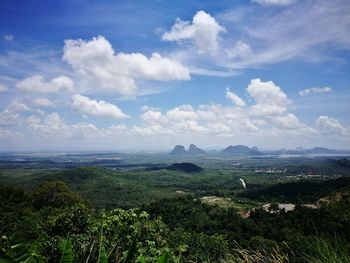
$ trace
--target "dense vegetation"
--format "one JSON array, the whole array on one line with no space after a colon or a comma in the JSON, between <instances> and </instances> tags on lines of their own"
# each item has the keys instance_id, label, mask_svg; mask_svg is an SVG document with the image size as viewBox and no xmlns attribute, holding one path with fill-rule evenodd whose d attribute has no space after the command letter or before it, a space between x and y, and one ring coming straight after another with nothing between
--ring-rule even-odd
<instances>
[{"instance_id":1,"label":"dense vegetation","mask_svg":"<svg viewBox=\"0 0 350 263\"><path fill-rule=\"evenodd\" d=\"M131 246L135 241L135 250L132 255L133 261L140 262L153 262L166 253L170 262L186 262L195 260L201 262L228 260L237 260L246 248L250 255L257 253L262 257L278 252L279 256L288 257L291 262L308 262L305 253L309 256L320 256L317 251L319 245L327 246L330 252L345 258L350 248L350 199L346 197L332 205L314 209L298 207L291 213L270 214L260 210L253 212L250 218L244 219L233 209L224 209L218 206L209 206L189 196L161 200L144 206L140 209L114 209L110 211L94 213L85 201L71 191L61 182L44 182L28 195L22 190L4 187L0 188L1 212L1 248L2 258L31 257L33 262L58 262L62 252L60 247L69 237L71 241L75 262L97 262L100 239L111 262L120 262L127 256ZM16 247L19 243L21 247L20 255L16 254Z\"/></svg>"},{"instance_id":2,"label":"dense vegetation","mask_svg":"<svg viewBox=\"0 0 350 263\"><path fill-rule=\"evenodd\" d=\"M271 201L294 202L298 203L309 202L316 202L320 198L333 192L336 190L349 186L350 186L350 178L338 178L338 179L322 181L320 182L310 181L306 181L286 183L281 183L260 189L250 191L240 194L240 196L249 198L256 199L263 201Z\"/></svg>"},{"instance_id":3,"label":"dense vegetation","mask_svg":"<svg viewBox=\"0 0 350 263\"><path fill-rule=\"evenodd\" d=\"M350 184L346 159L309 164L301 159L303 169L319 169L323 167L338 172L341 168L344 176L307 178L291 181L287 176L279 174L257 174L253 172L258 161L248 160L234 169L223 161L220 169L204 169L197 173L159 169L138 168L131 170L114 170L107 168L86 166L67 169L2 169L0 181L8 186L0 185L0 262L61 262L62 257L72 258L74 262L109 262L300 262L349 262L350 246ZM259 208L265 201L272 202L273 207L282 202L292 202L296 204L295 211L270 213ZM330 201L316 208L303 207L305 203L315 203L321 197ZM249 188L245 192L239 180L243 176ZM276 160L267 160L261 168L270 165ZM291 166L289 162L283 161L279 167ZM249 162L255 162L252 169L247 168Z\"/></svg>"}]
</instances>

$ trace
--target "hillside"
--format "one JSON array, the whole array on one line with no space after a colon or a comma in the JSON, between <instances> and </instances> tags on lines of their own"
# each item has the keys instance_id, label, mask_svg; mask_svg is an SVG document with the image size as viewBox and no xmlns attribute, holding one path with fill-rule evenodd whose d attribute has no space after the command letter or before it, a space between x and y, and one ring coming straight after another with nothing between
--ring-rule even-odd
<instances>
[{"instance_id":1,"label":"hillside","mask_svg":"<svg viewBox=\"0 0 350 263\"><path fill-rule=\"evenodd\" d=\"M182 171L188 173L195 173L203 171L203 168L200 167L192 163L175 163L171 165L165 168L165 169L170 170Z\"/></svg>"},{"instance_id":2,"label":"hillside","mask_svg":"<svg viewBox=\"0 0 350 263\"><path fill-rule=\"evenodd\" d=\"M186 154L186 150L184 146L180 145L176 145L172 151L171 150L171 155L181 155Z\"/></svg>"},{"instance_id":3,"label":"hillside","mask_svg":"<svg viewBox=\"0 0 350 263\"><path fill-rule=\"evenodd\" d=\"M226 155L260 155L261 153L257 147L249 148L248 146L242 145L236 145L234 146L230 145L222 151L221 150L221 154Z\"/></svg>"},{"instance_id":4,"label":"hillside","mask_svg":"<svg viewBox=\"0 0 350 263\"><path fill-rule=\"evenodd\" d=\"M186 152L191 155L197 155L203 154L207 153L203 150L197 147L197 146L193 144L192 143L189 147L188 151Z\"/></svg>"}]
</instances>

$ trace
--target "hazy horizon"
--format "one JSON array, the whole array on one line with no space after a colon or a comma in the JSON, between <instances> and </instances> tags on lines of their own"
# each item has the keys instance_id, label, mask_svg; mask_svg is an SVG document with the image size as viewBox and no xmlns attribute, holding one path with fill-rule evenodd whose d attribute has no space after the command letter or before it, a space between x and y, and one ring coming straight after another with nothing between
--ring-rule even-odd
<instances>
[{"instance_id":1,"label":"hazy horizon","mask_svg":"<svg viewBox=\"0 0 350 263\"><path fill-rule=\"evenodd\" d=\"M129 149L86 149L76 150L72 149L70 150L66 148L61 150L53 149L39 149L34 151L32 150L22 150L4 151L0 151L0 154L62 154L116 154L137 154L141 153L150 154L165 154L169 153L173 150L176 145L172 146L174 147L169 148L137 149L139 148ZM270 152L284 150L301 150L297 148L301 148L304 150L309 150L315 148L326 148L330 150L334 150L338 152L334 154L339 154L339 152L346 152L346 157L350 151L350 148L331 148L320 146L308 147L304 147L300 146L293 148L288 148L284 147L280 148L264 148L254 145L250 146L248 145L244 145L251 148L256 146L262 152ZM211 151L217 151L218 154L227 147L230 146L234 146L237 144L232 144L230 145L214 147L202 147L199 145L194 145L208 153ZM187 151L190 145L183 145Z\"/></svg>"}]
</instances>

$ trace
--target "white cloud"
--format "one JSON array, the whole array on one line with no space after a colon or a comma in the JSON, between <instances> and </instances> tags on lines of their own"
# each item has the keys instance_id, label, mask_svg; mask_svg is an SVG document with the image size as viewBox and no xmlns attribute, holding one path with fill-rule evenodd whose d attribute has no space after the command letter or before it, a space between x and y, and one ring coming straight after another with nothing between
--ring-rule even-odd
<instances>
[{"instance_id":1,"label":"white cloud","mask_svg":"<svg viewBox=\"0 0 350 263\"><path fill-rule=\"evenodd\" d=\"M249 57L251 57L253 54L251 47L246 43L245 43L242 41L237 41L234 46L230 49L227 49L226 52L229 57L230 58L234 58L241 59Z\"/></svg>"},{"instance_id":2,"label":"white cloud","mask_svg":"<svg viewBox=\"0 0 350 263\"><path fill-rule=\"evenodd\" d=\"M198 119L198 118L197 114L193 111L193 109L191 105L183 105L176 107L166 112L166 116L169 120L176 121L190 120L194 120Z\"/></svg>"},{"instance_id":3,"label":"white cloud","mask_svg":"<svg viewBox=\"0 0 350 263\"><path fill-rule=\"evenodd\" d=\"M63 75L53 79L49 81L45 81L45 80L42 76L38 75L35 76L29 77L28 77L21 81L16 84L17 88L22 91L30 92L45 93L57 93L63 91L69 91L69 92L74 90L74 85L73 81L69 78Z\"/></svg>"},{"instance_id":4,"label":"white cloud","mask_svg":"<svg viewBox=\"0 0 350 263\"><path fill-rule=\"evenodd\" d=\"M331 134L340 134L344 135L348 133L346 128L344 128L338 120L334 118L326 116L321 116L316 120L316 124L322 133Z\"/></svg>"},{"instance_id":5,"label":"white cloud","mask_svg":"<svg viewBox=\"0 0 350 263\"><path fill-rule=\"evenodd\" d=\"M6 139L15 137L19 136L17 135L19 134L7 128L0 127L0 139Z\"/></svg>"},{"instance_id":6,"label":"white cloud","mask_svg":"<svg viewBox=\"0 0 350 263\"><path fill-rule=\"evenodd\" d=\"M295 0L252 0L253 3L262 4L260 5L266 6L270 6L274 5L279 6L284 6L289 5L297 1Z\"/></svg>"},{"instance_id":7,"label":"white cloud","mask_svg":"<svg viewBox=\"0 0 350 263\"><path fill-rule=\"evenodd\" d=\"M6 86L2 84L0 84L0 92L4 92L8 90L7 86Z\"/></svg>"},{"instance_id":8,"label":"white cloud","mask_svg":"<svg viewBox=\"0 0 350 263\"><path fill-rule=\"evenodd\" d=\"M144 111L149 111L150 110L154 111L158 111L161 109L157 107L147 106L149 105L145 105L141 107L141 110Z\"/></svg>"},{"instance_id":9,"label":"white cloud","mask_svg":"<svg viewBox=\"0 0 350 263\"><path fill-rule=\"evenodd\" d=\"M3 111L0 112L0 126L17 126L21 124L21 122L20 113L25 112L31 111L33 109L29 108L26 104L16 101L12 101Z\"/></svg>"},{"instance_id":10,"label":"white cloud","mask_svg":"<svg viewBox=\"0 0 350 263\"><path fill-rule=\"evenodd\" d=\"M247 105L246 104L243 99L242 99L228 88L226 88L226 98L228 99L237 106L239 107L243 107Z\"/></svg>"},{"instance_id":11,"label":"white cloud","mask_svg":"<svg viewBox=\"0 0 350 263\"><path fill-rule=\"evenodd\" d=\"M252 57L242 62L237 63L231 66L238 68L256 67L260 65L264 65L293 59L306 60L316 62L331 59L335 57L334 51L341 50L350 50L350 37L349 33L350 21L350 2L341 0L335 0L331 1L323 0L318 1L300 1L296 4L279 12L275 15L271 15L261 16L261 20L257 19L253 24L249 25L245 28L246 38L252 38L258 46L257 50Z\"/></svg>"},{"instance_id":12,"label":"white cloud","mask_svg":"<svg viewBox=\"0 0 350 263\"><path fill-rule=\"evenodd\" d=\"M57 137L60 138L80 138L78 139L87 138L91 138L98 137L102 136L102 134L97 127L92 124L82 122L74 124L68 124L62 119L58 113L52 113L47 116L43 121L38 122L38 120L33 121L30 123L30 127L35 130L40 137L45 138Z\"/></svg>"},{"instance_id":13,"label":"white cloud","mask_svg":"<svg viewBox=\"0 0 350 263\"><path fill-rule=\"evenodd\" d=\"M73 99L72 106L75 110L83 114L102 117L106 117L118 119L122 119L129 118L129 116L121 111L122 110L115 105L101 100L99 101L93 100L85 96L79 95L80 94L76 94L71 98Z\"/></svg>"},{"instance_id":14,"label":"white cloud","mask_svg":"<svg viewBox=\"0 0 350 263\"><path fill-rule=\"evenodd\" d=\"M35 115L31 115L26 119L26 123L30 124L28 125L34 125L39 124L41 123L41 119L37 116Z\"/></svg>"},{"instance_id":15,"label":"white cloud","mask_svg":"<svg viewBox=\"0 0 350 263\"><path fill-rule=\"evenodd\" d=\"M350 51L350 36L349 32L350 22L350 2L342 0L297 1L283 0L264 0L260 3L280 5L298 2L286 8L262 12L261 8L237 7L217 15L217 19L220 23L222 28L227 27L228 34L221 36L218 32L216 40L209 44L204 41L198 41L198 45L194 40L194 23L178 20L170 31L164 34L163 38L180 42L193 42L195 47L199 50L204 50L205 56L200 56L191 48L184 49L181 46L172 53L172 57L177 57L189 67L192 74L224 76L228 74L232 75L240 73L242 69L256 68L285 61L293 60L313 62L332 61L336 63L342 60L346 60L338 51ZM215 46L215 56L209 56L206 47ZM200 43L204 44L198 47Z\"/></svg>"},{"instance_id":16,"label":"white cloud","mask_svg":"<svg viewBox=\"0 0 350 263\"><path fill-rule=\"evenodd\" d=\"M154 125L155 124L163 124L168 122L168 121L165 115L164 117L160 111L156 111L151 109L146 109L146 111L145 112L141 114L140 118L146 123Z\"/></svg>"},{"instance_id":17,"label":"white cloud","mask_svg":"<svg viewBox=\"0 0 350 263\"><path fill-rule=\"evenodd\" d=\"M29 126L35 133L37 139L53 138L62 139L74 139L74 141L80 140L91 139L100 139L98 140L115 139L117 135L120 138L126 136L130 134L128 130L125 125L112 125L106 128L98 128L93 124L85 122L72 123L72 124L66 122L58 113L55 112L47 115L42 119L35 115L29 116L26 120L26 122Z\"/></svg>"},{"instance_id":18,"label":"white cloud","mask_svg":"<svg viewBox=\"0 0 350 263\"><path fill-rule=\"evenodd\" d=\"M13 35L9 35L5 34L4 37L5 40L7 41L11 41L15 38L14 37Z\"/></svg>"},{"instance_id":19,"label":"white cloud","mask_svg":"<svg viewBox=\"0 0 350 263\"><path fill-rule=\"evenodd\" d=\"M292 102L288 98L286 94L282 91L280 87L276 85L271 81L264 82L259 79L252 79L250 83L247 88L247 91L252 98L256 101L256 104L251 107L251 112L255 115L279 115L284 114L287 110L287 106Z\"/></svg>"},{"instance_id":20,"label":"white cloud","mask_svg":"<svg viewBox=\"0 0 350 263\"><path fill-rule=\"evenodd\" d=\"M307 128L306 125L302 124L294 114L288 113L282 116L275 116L272 118L270 118L271 123L272 123L279 128L290 130L296 130L300 129Z\"/></svg>"},{"instance_id":21,"label":"white cloud","mask_svg":"<svg viewBox=\"0 0 350 263\"><path fill-rule=\"evenodd\" d=\"M35 106L44 107L54 107L55 105L55 103L50 100L46 98L35 98L37 99L33 99L32 102Z\"/></svg>"},{"instance_id":22,"label":"white cloud","mask_svg":"<svg viewBox=\"0 0 350 263\"><path fill-rule=\"evenodd\" d=\"M7 108L6 110L10 112L16 113L19 112L31 111L31 109L25 104L17 101L13 101Z\"/></svg>"},{"instance_id":23,"label":"white cloud","mask_svg":"<svg viewBox=\"0 0 350 263\"><path fill-rule=\"evenodd\" d=\"M137 95L137 81L142 80L169 81L167 80L186 80L190 78L188 70L179 62L163 57L159 53L154 53L148 58L140 53L133 53L129 54L123 53L116 53L109 42L103 36L99 36L89 41L85 41L81 39L75 40L66 40L64 48L63 60L70 64L87 78L92 78L98 87L107 90L119 93L123 95L132 96Z\"/></svg>"},{"instance_id":24,"label":"white cloud","mask_svg":"<svg viewBox=\"0 0 350 263\"><path fill-rule=\"evenodd\" d=\"M185 40L189 40L193 42L199 53L206 53L208 52L212 54L216 53L219 47L219 34L227 30L217 22L214 17L207 13L203 11L198 11L194 16L192 22L184 21L177 19L175 23L172 27L170 31L163 34L162 39L168 41L175 41L180 42Z\"/></svg>"},{"instance_id":25,"label":"white cloud","mask_svg":"<svg viewBox=\"0 0 350 263\"><path fill-rule=\"evenodd\" d=\"M312 87L314 88L310 88L300 91L299 94L301 96L306 96L314 94L316 94L329 93L333 91L332 88L328 87Z\"/></svg>"},{"instance_id":26,"label":"white cloud","mask_svg":"<svg viewBox=\"0 0 350 263\"><path fill-rule=\"evenodd\" d=\"M280 136L286 136L301 137L315 134L316 130L302 123L294 114L288 112L288 107L291 102L281 88L276 85L271 81L263 82L259 79L252 79L247 88L247 92L254 100L253 105L248 105L231 91L226 88L226 95L232 102L242 107L223 106L218 104L201 105L196 108L190 105L181 105L163 112L159 109L145 108L140 117L143 121L143 125L133 127L131 133L144 136L171 136L175 138L187 136L194 136L193 138L205 137L209 139L213 136L226 137L232 137L253 136L257 138Z\"/></svg>"},{"instance_id":27,"label":"white cloud","mask_svg":"<svg viewBox=\"0 0 350 263\"><path fill-rule=\"evenodd\" d=\"M5 111L0 112L0 126L15 126L20 124L20 117L18 113L11 112L7 110L3 110Z\"/></svg>"}]
</instances>

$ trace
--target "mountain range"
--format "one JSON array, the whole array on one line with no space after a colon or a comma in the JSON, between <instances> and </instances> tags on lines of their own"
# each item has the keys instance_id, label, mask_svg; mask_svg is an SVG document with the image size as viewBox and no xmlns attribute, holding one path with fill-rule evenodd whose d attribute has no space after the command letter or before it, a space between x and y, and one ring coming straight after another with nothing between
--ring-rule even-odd
<instances>
[{"instance_id":1,"label":"mountain range","mask_svg":"<svg viewBox=\"0 0 350 263\"><path fill-rule=\"evenodd\" d=\"M182 145L176 145L172 151L171 152L172 155L187 155L185 154L192 155L198 155L205 154L207 153L203 150L199 148L196 145L192 144L188 147L190 148L186 151L185 147Z\"/></svg>"},{"instance_id":2,"label":"mountain range","mask_svg":"<svg viewBox=\"0 0 350 263\"><path fill-rule=\"evenodd\" d=\"M271 151L263 151L259 149L259 148L255 146L251 148L245 145L230 145L224 149L220 151L213 150L206 152L192 143L187 150L183 145L176 145L171 152L171 155L196 155L213 154L241 156L262 155L297 155L320 154L350 154L350 150L337 150L331 149L324 147L315 147L310 149L306 149L301 147L294 149L283 149Z\"/></svg>"}]
</instances>

